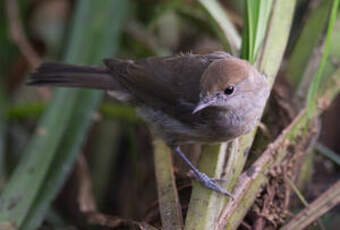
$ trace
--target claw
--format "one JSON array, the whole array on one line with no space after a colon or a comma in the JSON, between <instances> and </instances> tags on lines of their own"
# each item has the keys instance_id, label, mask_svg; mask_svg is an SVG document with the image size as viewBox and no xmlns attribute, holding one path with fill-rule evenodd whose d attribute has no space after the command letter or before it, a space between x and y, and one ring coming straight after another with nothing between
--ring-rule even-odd
<instances>
[{"instance_id":1,"label":"claw","mask_svg":"<svg viewBox=\"0 0 340 230\"><path fill-rule=\"evenodd\" d=\"M196 180L197 180L203 184L208 188L225 195L231 197L231 199L234 199L234 197L222 187L214 182L224 182L225 180L226 179L212 178L209 177L205 174L200 172L189 160L180 149L179 146L178 146L173 149L178 155L178 156L182 158L192 170L194 175L195 175Z\"/></svg>"},{"instance_id":2,"label":"claw","mask_svg":"<svg viewBox=\"0 0 340 230\"><path fill-rule=\"evenodd\" d=\"M209 179L213 182L218 183L223 183L227 181L227 179L223 178L211 178ZM189 175L187 176L193 179L197 179L200 180L198 179L199 175L198 177L193 170L190 170L187 175ZM207 177L209 178L210 177L206 176Z\"/></svg>"},{"instance_id":3,"label":"claw","mask_svg":"<svg viewBox=\"0 0 340 230\"><path fill-rule=\"evenodd\" d=\"M223 178L210 178L213 182L218 183L223 183L227 181L227 179Z\"/></svg>"},{"instance_id":4,"label":"claw","mask_svg":"<svg viewBox=\"0 0 340 230\"><path fill-rule=\"evenodd\" d=\"M205 187L209 188L217 192L221 193L234 199L231 193L227 192L224 188L219 185L215 183L218 179L218 181L224 180L225 182L225 179L212 178L208 177L205 173L198 172L200 173L195 174L197 180L205 185Z\"/></svg>"}]
</instances>

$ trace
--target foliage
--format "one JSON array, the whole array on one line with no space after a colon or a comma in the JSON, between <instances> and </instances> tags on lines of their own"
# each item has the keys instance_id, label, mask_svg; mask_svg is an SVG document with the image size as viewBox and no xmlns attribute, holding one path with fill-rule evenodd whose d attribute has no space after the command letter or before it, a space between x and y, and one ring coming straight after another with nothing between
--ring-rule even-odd
<instances>
[{"instance_id":1,"label":"foliage","mask_svg":"<svg viewBox=\"0 0 340 230\"><path fill-rule=\"evenodd\" d=\"M255 229L279 228L279 227L299 229L306 226L332 208L339 192L339 182L329 181L326 185L331 188L324 194L314 194L315 201L310 208L314 214L304 216L305 208L291 198L294 191L305 205L309 197L299 190L307 191L308 187L325 187L325 181L321 184L311 180L305 171L314 171L314 159L312 151L320 131L316 120L335 99L340 90L339 63L340 55L336 39L340 37L339 0L307 1L287 0L283 1L261 0L227 1L209 0L143 1L111 0L95 1L87 0L77 1L72 9L70 0L37 2L8 0L3 8L11 20L4 20L5 14L0 15L1 20L0 45L6 56L0 63L0 229L36 229L45 226L61 230L70 225L85 228L171 229L236 229L243 224ZM138 58L153 55L163 55L188 51L205 52L217 49L225 49L256 66L267 78L273 90L260 128L229 143L202 146L201 152L196 146L188 146L188 154L201 170L213 177L221 177L227 181L222 185L235 196L233 200L215 193L194 182L191 186L182 166L158 137L148 134L143 123L132 108L112 101L101 103L104 93L99 91L78 89L39 89L22 86L26 73L33 71L21 57L28 58L19 39L13 39L13 28L28 37L27 41L33 51L47 59L59 59L52 47L65 47L61 60L76 64L99 64L104 57ZM57 46L42 36L38 29L45 30L44 23L51 29L66 34ZM338 166L339 160L336 152L318 143L315 148ZM8 2L18 4L18 17L15 22ZM289 218L285 213L294 209L301 212L296 218ZM331 176L316 170L318 176L339 178L334 170ZM279 93L289 91L293 94L285 97ZM281 83L282 79L290 83L290 88ZM152 204L157 189L159 199ZM340 214L334 211L334 222ZM269 202L277 206L269 209ZM112 212L124 217L111 216ZM248 159L248 152L255 153ZM282 114L294 114L283 118ZM34 16L41 20L31 20ZM151 158L152 147L155 153ZM16 28L22 24L24 28ZM274 190L278 187L283 191Z\"/></svg>"}]
</instances>

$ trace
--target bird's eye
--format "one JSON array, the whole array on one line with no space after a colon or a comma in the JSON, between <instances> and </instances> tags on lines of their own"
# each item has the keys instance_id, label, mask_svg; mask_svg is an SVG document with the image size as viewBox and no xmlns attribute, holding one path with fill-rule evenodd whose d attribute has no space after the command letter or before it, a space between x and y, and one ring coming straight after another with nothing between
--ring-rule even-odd
<instances>
[{"instance_id":1,"label":"bird's eye","mask_svg":"<svg viewBox=\"0 0 340 230\"><path fill-rule=\"evenodd\" d=\"M234 86L228 86L224 91L225 94L227 95L231 95L234 91Z\"/></svg>"}]
</instances>

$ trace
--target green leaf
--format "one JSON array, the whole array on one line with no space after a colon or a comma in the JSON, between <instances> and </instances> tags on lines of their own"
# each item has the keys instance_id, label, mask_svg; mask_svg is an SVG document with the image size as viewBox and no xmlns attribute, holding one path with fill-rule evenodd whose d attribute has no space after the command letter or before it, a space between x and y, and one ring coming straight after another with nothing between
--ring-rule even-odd
<instances>
[{"instance_id":1,"label":"green leaf","mask_svg":"<svg viewBox=\"0 0 340 230\"><path fill-rule=\"evenodd\" d=\"M32 141L28 147L14 174L0 197L0 223L10 222L20 229L36 229L43 218L50 203L55 197L73 164L76 154L79 152L92 118L92 114L96 108L102 96L102 92L76 89L56 89L53 98L41 120ZM66 62L93 64L99 63L103 57L112 55L118 47L118 38L122 22L126 14L128 1L124 0L114 1L107 0L99 1L83 0L78 3L70 40L68 44L69 49L65 57Z\"/></svg>"},{"instance_id":2,"label":"green leaf","mask_svg":"<svg viewBox=\"0 0 340 230\"><path fill-rule=\"evenodd\" d=\"M307 104L307 113L310 118L311 118L313 114L316 107L317 101L318 92L320 89L320 87L323 75L322 74L326 64L330 49L330 47L332 39L332 35L336 18L338 12L339 4L339 0L334 0L333 3L331 13L327 30L325 45L322 58L318 69L308 90L307 99L306 106Z\"/></svg>"},{"instance_id":3,"label":"green leaf","mask_svg":"<svg viewBox=\"0 0 340 230\"><path fill-rule=\"evenodd\" d=\"M317 143L315 146L315 148L319 154L320 154L326 157L336 164L339 168L340 164L340 158L339 154L335 152L331 149L326 146L321 144L322 143Z\"/></svg>"},{"instance_id":4,"label":"green leaf","mask_svg":"<svg viewBox=\"0 0 340 230\"><path fill-rule=\"evenodd\" d=\"M238 55L241 44L240 36L237 31L235 27L224 10L222 5L218 1L214 0L199 0L199 2L208 14L211 23L223 45L226 50L230 50L233 55Z\"/></svg>"},{"instance_id":5,"label":"green leaf","mask_svg":"<svg viewBox=\"0 0 340 230\"><path fill-rule=\"evenodd\" d=\"M297 40L294 47L287 64L288 77L292 85L297 88L305 70L308 62L311 57L312 57L314 48L319 40L326 25L328 15L332 4L332 0L324 0L326 1L321 1L320 5L310 12L303 27L302 31Z\"/></svg>"},{"instance_id":6,"label":"green leaf","mask_svg":"<svg viewBox=\"0 0 340 230\"><path fill-rule=\"evenodd\" d=\"M241 57L248 60L252 65L255 61L262 42L266 33L267 25L269 18L272 6L273 1L271 0L266 1L256 0L246 0L246 10L245 21L242 44Z\"/></svg>"},{"instance_id":7,"label":"green leaf","mask_svg":"<svg viewBox=\"0 0 340 230\"><path fill-rule=\"evenodd\" d=\"M0 199L0 223L7 222L13 222L14 225L20 227L29 210L41 187L44 179L47 174L48 170L51 165L56 151L55 151L65 129L75 100L73 98L73 92L70 91L64 90L59 91L59 95L55 94L53 99L53 103L50 104L45 114L44 114L32 140L27 149L22 160L11 177L9 182L2 193Z\"/></svg>"}]
</instances>

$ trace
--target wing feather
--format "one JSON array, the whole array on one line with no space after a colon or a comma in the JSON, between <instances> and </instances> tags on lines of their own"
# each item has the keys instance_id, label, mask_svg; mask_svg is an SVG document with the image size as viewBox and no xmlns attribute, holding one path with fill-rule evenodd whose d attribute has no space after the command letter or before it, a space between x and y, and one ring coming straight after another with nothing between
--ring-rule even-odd
<instances>
[{"instance_id":1,"label":"wing feather","mask_svg":"<svg viewBox=\"0 0 340 230\"><path fill-rule=\"evenodd\" d=\"M115 74L112 75L118 77L118 81L128 89L128 90L135 98L136 103L142 106L147 106L154 109L158 109L168 114L177 116L181 113L191 112L193 106L199 101L200 85L201 77L204 71L214 60L231 57L228 53L219 51L213 53L202 55L187 54L170 57L155 57L134 61L125 61L114 59L108 59L104 60L105 65Z\"/></svg>"}]
</instances>

